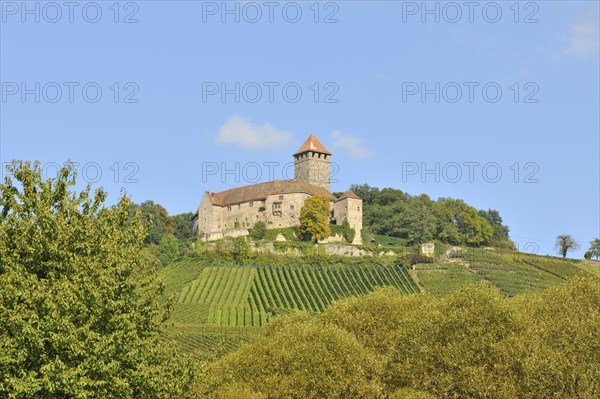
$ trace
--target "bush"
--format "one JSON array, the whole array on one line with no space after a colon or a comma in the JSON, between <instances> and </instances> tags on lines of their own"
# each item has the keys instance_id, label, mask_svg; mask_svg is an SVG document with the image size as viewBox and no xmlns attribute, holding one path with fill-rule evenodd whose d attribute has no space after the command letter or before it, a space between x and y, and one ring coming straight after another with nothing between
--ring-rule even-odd
<instances>
[{"instance_id":1,"label":"bush","mask_svg":"<svg viewBox=\"0 0 600 399\"><path fill-rule=\"evenodd\" d=\"M257 241L264 239L267 233L267 228L264 222L260 221L259 220L252 228L248 230L249 232L249 236L252 240Z\"/></svg>"},{"instance_id":2,"label":"bush","mask_svg":"<svg viewBox=\"0 0 600 399\"><path fill-rule=\"evenodd\" d=\"M401 260L403 264L413 265L418 264L425 264L434 263L434 259L430 257L424 255L416 254L405 254L407 255L403 256Z\"/></svg>"},{"instance_id":3,"label":"bush","mask_svg":"<svg viewBox=\"0 0 600 399\"><path fill-rule=\"evenodd\" d=\"M343 236L346 241L347 242L352 243L355 237L356 231L350 227L347 217L343 222L342 225L342 232Z\"/></svg>"},{"instance_id":4,"label":"bush","mask_svg":"<svg viewBox=\"0 0 600 399\"><path fill-rule=\"evenodd\" d=\"M170 234L164 234L160 240L158 252L158 258L163 266L165 266L173 262L178 258L179 254L179 243L177 239L174 235Z\"/></svg>"},{"instance_id":5,"label":"bush","mask_svg":"<svg viewBox=\"0 0 600 399\"><path fill-rule=\"evenodd\" d=\"M271 398L338 399L346 398L359 399L368 399L380 397L381 386L376 376L381 372L379 359L361 345L352 334L334 325L325 323L304 313L296 312L289 315L279 317L266 327L265 334L241 349L227 356L213 366L209 373L214 379L215 384L211 389L210 398ZM228 392L225 397L220 392Z\"/></svg>"}]
</instances>

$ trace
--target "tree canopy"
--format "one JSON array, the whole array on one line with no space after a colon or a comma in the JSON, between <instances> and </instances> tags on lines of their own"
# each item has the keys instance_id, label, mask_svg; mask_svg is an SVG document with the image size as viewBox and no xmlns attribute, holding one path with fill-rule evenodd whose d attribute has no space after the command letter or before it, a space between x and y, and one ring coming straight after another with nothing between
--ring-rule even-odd
<instances>
[{"instance_id":1,"label":"tree canopy","mask_svg":"<svg viewBox=\"0 0 600 399\"><path fill-rule=\"evenodd\" d=\"M555 250L561 255L565 258L568 253L568 251L572 250L576 250L580 248L580 245L574 238L567 234L562 234L557 236L555 244Z\"/></svg>"},{"instance_id":2,"label":"tree canopy","mask_svg":"<svg viewBox=\"0 0 600 399\"><path fill-rule=\"evenodd\" d=\"M155 398L181 394L188 379L171 354L159 344L160 326L167 316L167 307L159 302L163 287L151 269L142 262L140 253L147 230L139 212L131 218L129 200L123 195L116 206L108 208L103 205L107 193L99 189L90 194L90 187L79 193L70 190L75 183L76 173L71 164L62 168L56 178L43 180L39 163L14 162L7 168L13 177L7 176L0 186L0 346L0 396L8 398L129 398L136 397Z\"/></svg>"},{"instance_id":3,"label":"tree canopy","mask_svg":"<svg viewBox=\"0 0 600 399\"><path fill-rule=\"evenodd\" d=\"M352 191L364 199L364 213L363 217L364 225L373 233L402 238L410 245L436 240L446 243L456 245L479 246L486 245L509 248L513 248L514 244L509 240L509 228L505 225L498 211L492 209L479 211L461 200L449 198L441 198L435 201L425 194L414 196L408 195L400 190L389 188L379 189L365 184L351 186Z\"/></svg>"},{"instance_id":4,"label":"tree canopy","mask_svg":"<svg viewBox=\"0 0 600 399\"><path fill-rule=\"evenodd\" d=\"M310 239L317 240L322 240L330 236L330 231L329 222L330 206L329 199L323 196L313 196L306 199L300 213L300 225L298 230L299 234Z\"/></svg>"}]
</instances>

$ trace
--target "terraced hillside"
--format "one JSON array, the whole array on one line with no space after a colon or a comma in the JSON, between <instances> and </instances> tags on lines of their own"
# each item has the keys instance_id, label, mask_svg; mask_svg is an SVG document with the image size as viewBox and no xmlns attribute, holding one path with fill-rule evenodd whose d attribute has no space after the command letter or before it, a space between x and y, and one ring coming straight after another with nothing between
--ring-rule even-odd
<instances>
[{"instance_id":1,"label":"terraced hillside","mask_svg":"<svg viewBox=\"0 0 600 399\"><path fill-rule=\"evenodd\" d=\"M356 266L342 267L249 265L245 266L229 265L204 267L197 278L184 285L178 295L172 318L179 323L204 323L227 326L262 326L274 315L294 309L306 310L312 312L321 312L335 300L350 296L366 294L381 286L393 286L408 294L420 291L403 266L375 267L364 267Z\"/></svg>"},{"instance_id":2,"label":"terraced hillside","mask_svg":"<svg viewBox=\"0 0 600 399\"><path fill-rule=\"evenodd\" d=\"M467 283L487 280L496 286L508 296L513 296L524 293L538 291L548 287L560 284L568 278L590 276L590 273L579 267L580 261L560 259L555 257L531 255L522 253L475 249L462 251L454 255L454 257L443 263L421 264L415 266L415 272L420 284L426 291L442 295L453 291L463 286Z\"/></svg>"}]
</instances>

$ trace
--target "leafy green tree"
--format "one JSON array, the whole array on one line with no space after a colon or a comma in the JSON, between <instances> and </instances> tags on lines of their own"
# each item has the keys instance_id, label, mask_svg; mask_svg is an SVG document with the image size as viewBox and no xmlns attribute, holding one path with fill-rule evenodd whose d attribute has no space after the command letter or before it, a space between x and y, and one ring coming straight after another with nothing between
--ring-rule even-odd
<instances>
[{"instance_id":1,"label":"leafy green tree","mask_svg":"<svg viewBox=\"0 0 600 399\"><path fill-rule=\"evenodd\" d=\"M306 199L300 213L300 225L298 230L299 234L305 237L316 241L326 239L330 234L329 220L330 208L329 199L323 196L313 196Z\"/></svg>"},{"instance_id":2,"label":"leafy green tree","mask_svg":"<svg viewBox=\"0 0 600 399\"><path fill-rule=\"evenodd\" d=\"M489 222L493 229L493 233L491 238L489 244L495 247L514 249L515 247L513 242L509 238L509 227L502 224L503 222L502 218L497 210L490 209L486 211L480 209L479 214Z\"/></svg>"},{"instance_id":3,"label":"leafy green tree","mask_svg":"<svg viewBox=\"0 0 600 399\"><path fill-rule=\"evenodd\" d=\"M444 199L440 199L437 204L437 211L439 219L438 233L438 237L441 241L457 245L464 245L475 246L488 244L493 234L493 229L489 222L485 218L480 215L476 209L468 205L464 201L448 198Z\"/></svg>"},{"instance_id":4,"label":"leafy green tree","mask_svg":"<svg viewBox=\"0 0 600 399\"><path fill-rule=\"evenodd\" d=\"M287 316L282 316L266 327L265 333L249 344L222 359L211 368L209 375L214 378L209 394L210 398L259 398L346 399L370 399L379 397L382 388L377 377L380 372L381 364L377 357L360 345L351 333L303 313L298 312Z\"/></svg>"},{"instance_id":5,"label":"leafy green tree","mask_svg":"<svg viewBox=\"0 0 600 399\"><path fill-rule=\"evenodd\" d=\"M592 257L596 257L596 261L600 259L600 238L595 238L594 240L590 242L590 247L588 251L591 255L590 258Z\"/></svg>"},{"instance_id":6,"label":"leafy green tree","mask_svg":"<svg viewBox=\"0 0 600 399\"><path fill-rule=\"evenodd\" d=\"M257 241L264 239L267 234L267 228L264 222L260 221L259 220L252 228L248 230L249 232L249 236L252 240Z\"/></svg>"},{"instance_id":7,"label":"leafy green tree","mask_svg":"<svg viewBox=\"0 0 600 399\"><path fill-rule=\"evenodd\" d=\"M249 259L251 254L251 248L245 237L241 236L234 238L233 243L233 250L232 254L234 259L237 263L242 264L246 263Z\"/></svg>"},{"instance_id":8,"label":"leafy green tree","mask_svg":"<svg viewBox=\"0 0 600 399\"><path fill-rule=\"evenodd\" d=\"M99 188L92 194L89 187L78 193L69 191L76 179L74 167L69 164L60 170L56 178L43 180L39 161L33 164L14 161L8 168L13 177L6 177L0 187L0 359L0 397L11 398L157 398L183 396L190 379L189 369L178 364L159 339L160 325L168 316L165 306L159 301L163 288L151 269L141 262L140 252L147 230L138 214L131 218L129 200L122 196L117 205L111 208L102 206L107 194Z\"/></svg>"},{"instance_id":9,"label":"leafy green tree","mask_svg":"<svg viewBox=\"0 0 600 399\"><path fill-rule=\"evenodd\" d=\"M193 230L192 220L193 216L193 212L189 212L176 215L170 217L170 224L172 227L174 236L181 241L189 240L187 239L194 237Z\"/></svg>"},{"instance_id":10,"label":"leafy green tree","mask_svg":"<svg viewBox=\"0 0 600 399\"><path fill-rule=\"evenodd\" d=\"M150 222L150 226L148 230L147 235L143 241L147 244L159 244L161 239L164 234L173 234L173 227L171 224L171 220L166 209L159 204L157 204L152 201L148 200L139 205L131 203L130 205L131 213L131 217L134 217L135 213L139 208L143 221Z\"/></svg>"},{"instance_id":11,"label":"leafy green tree","mask_svg":"<svg viewBox=\"0 0 600 399\"><path fill-rule=\"evenodd\" d=\"M403 204L401 213L394 216L395 228L396 236L406 239L408 244L419 244L433 240L436 234L437 224L434 207L434 203L426 196L421 196L406 200Z\"/></svg>"},{"instance_id":12,"label":"leafy green tree","mask_svg":"<svg viewBox=\"0 0 600 399\"><path fill-rule=\"evenodd\" d=\"M562 255L563 258L566 258L568 251L572 250L576 250L580 248L580 244L576 241L568 234L563 234L558 236L557 236L555 244L555 249L558 253Z\"/></svg>"},{"instance_id":13,"label":"leafy green tree","mask_svg":"<svg viewBox=\"0 0 600 399\"><path fill-rule=\"evenodd\" d=\"M179 256L179 243L177 239L174 235L170 234L166 234L162 236L159 244L158 257L163 267L175 261Z\"/></svg>"}]
</instances>

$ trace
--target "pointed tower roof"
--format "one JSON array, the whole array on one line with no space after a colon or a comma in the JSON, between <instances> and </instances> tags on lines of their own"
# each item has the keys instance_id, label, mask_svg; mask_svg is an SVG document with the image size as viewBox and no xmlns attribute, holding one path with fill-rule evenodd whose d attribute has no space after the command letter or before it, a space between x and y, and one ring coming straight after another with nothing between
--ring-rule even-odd
<instances>
[{"instance_id":1,"label":"pointed tower roof","mask_svg":"<svg viewBox=\"0 0 600 399\"><path fill-rule=\"evenodd\" d=\"M294 155L297 155L306 152L310 151L324 154L328 155L332 155L323 145L317 138L314 134L310 134L308 138L302 145Z\"/></svg>"}]
</instances>

